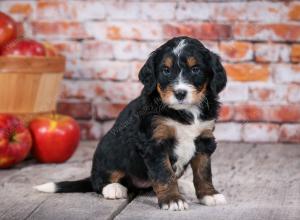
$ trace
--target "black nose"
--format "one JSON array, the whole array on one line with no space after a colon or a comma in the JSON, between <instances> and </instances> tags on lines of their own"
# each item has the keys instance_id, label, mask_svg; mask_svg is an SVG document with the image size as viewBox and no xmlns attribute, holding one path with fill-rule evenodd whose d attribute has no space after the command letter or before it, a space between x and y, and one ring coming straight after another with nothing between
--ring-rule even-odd
<instances>
[{"instance_id":1,"label":"black nose","mask_svg":"<svg viewBox=\"0 0 300 220\"><path fill-rule=\"evenodd\" d=\"M187 93L187 91L185 90L180 90L182 89L178 90L177 90L174 92L175 96L178 100L182 100L186 97Z\"/></svg>"}]
</instances>

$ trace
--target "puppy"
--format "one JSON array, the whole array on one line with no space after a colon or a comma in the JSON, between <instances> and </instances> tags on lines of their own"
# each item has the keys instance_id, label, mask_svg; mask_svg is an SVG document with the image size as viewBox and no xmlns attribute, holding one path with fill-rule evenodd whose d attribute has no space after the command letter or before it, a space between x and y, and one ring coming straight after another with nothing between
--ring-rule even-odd
<instances>
[{"instance_id":1,"label":"puppy","mask_svg":"<svg viewBox=\"0 0 300 220\"><path fill-rule=\"evenodd\" d=\"M72 192L84 192L93 191L103 194L104 198L111 199L127 198L127 192L139 189L153 189L158 199L158 204L162 209L171 210L182 210L187 209L188 205L178 189L177 179L181 177L189 163L193 172L193 181L197 197L203 205L214 205L226 203L225 197L215 189L212 182L211 163L210 157L216 147L213 131L219 108L218 95L225 87L227 80L225 71L220 62L218 56L208 50L198 40L187 37L177 37L168 41L153 52L139 72L139 78L144 86L140 96L131 102L127 106L120 114L111 130L101 140L94 155L91 176L84 180L44 184L34 187L40 191L61 193Z\"/></svg>"}]
</instances>

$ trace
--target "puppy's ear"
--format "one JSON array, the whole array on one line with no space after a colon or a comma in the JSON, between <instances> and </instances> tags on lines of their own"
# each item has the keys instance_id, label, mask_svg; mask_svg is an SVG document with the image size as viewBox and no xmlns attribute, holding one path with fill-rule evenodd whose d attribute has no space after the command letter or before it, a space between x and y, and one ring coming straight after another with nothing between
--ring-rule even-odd
<instances>
[{"instance_id":1,"label":"puppy's ear","mask_svg":"<svg viewBox=\"0 0 300 220\"><path fill-rule=\"evenodd\" d=\"M156 88L157 81L155 73L155 61L154 59L156 55L156 51L153 51L150 56L147 60L143 67L141 69L139 73L139 80L144 84L144 88L143 91L148 95L152 93Z\"/></svg>"},{"instance_id":2,"label":"puppy's ear","mask_svg":"<svg viewBox=\"0 0 300 220\"><path fill-rule=\"evenodd\" d=\"M210 83L210 87L212 91L216 94L218 94L225 88L227 81L226 71L225 70L221 63L219 56L212 52L210 52L210 60L209 64L213 75L211 80Z\"/></svg>"}]
</instances>

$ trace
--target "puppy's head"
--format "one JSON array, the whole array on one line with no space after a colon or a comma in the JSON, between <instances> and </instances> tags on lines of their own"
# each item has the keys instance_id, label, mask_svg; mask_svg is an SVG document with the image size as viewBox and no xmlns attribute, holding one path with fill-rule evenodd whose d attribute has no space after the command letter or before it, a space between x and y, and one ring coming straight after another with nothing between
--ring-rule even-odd
<instances>
[{"instance_id":1,"label":"puppy's head","mask_svg":"<svg viewBox=\"0 0 300 220\"><path fill-rule=\"evenodd\" d=\"M218 56L206 49L198 40L186 37L178 37L170 40L164 44L152 53L139 73L139 79L144 85L144 93L151 94L157 91L163 103L174 109L183 109L200 104L208 91L209 91L216 95L225 87L227 79L225 71L219 60Z\"/></svg>"}]
</instances>

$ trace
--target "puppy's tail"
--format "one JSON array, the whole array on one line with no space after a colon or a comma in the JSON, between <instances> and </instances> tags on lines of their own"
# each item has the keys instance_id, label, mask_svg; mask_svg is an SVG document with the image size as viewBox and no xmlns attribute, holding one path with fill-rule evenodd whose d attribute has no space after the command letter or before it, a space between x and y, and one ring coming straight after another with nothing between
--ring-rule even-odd
<instances>
[{"instance_id":1,"label":"puppy's tail","mask_svg":"<svg viewBox=\"0 0 300 220\"><path fill-rule=\"evenodd\" d=\"M90 179L91 178L87 178L85 179L74 181L68 181L53 183L55 182L50 182L40 185L34 186L33 188L37 190L42 192L53 193L63 193L82 192L92 192L93 190Z\"/></svg>"}]
</instances>

